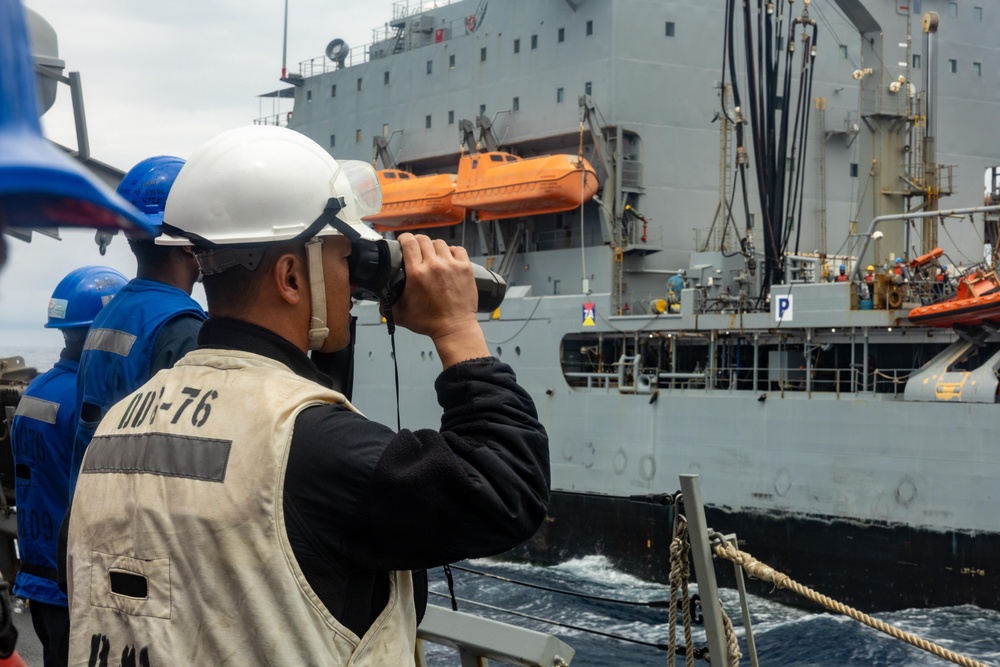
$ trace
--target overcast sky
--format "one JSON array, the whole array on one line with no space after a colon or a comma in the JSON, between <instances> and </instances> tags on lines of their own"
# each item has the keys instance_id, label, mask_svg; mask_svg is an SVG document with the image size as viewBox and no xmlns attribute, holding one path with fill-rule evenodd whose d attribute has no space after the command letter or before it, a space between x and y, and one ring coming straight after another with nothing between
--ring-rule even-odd
<instances>
[{"instance_id":1,"label":"overcast sky","mask_svg":"<svg viewBox=\"0 0 1000 667\"><path fill-rule=\"evenodd\" d=\"M174 0L152 3L129 0L21 0L49 22L58 34L59 56L65 63L65 72L81 72L92 157L125 171L145 157L164 153L185 158L202 143L224 130L251 123L259 117L292 109L289 100L282 109L273 109L270 100L258 100L257 95L287 86L278 80L281 72L284 0ZM30 245L8 237L9 257L0 279L0 358L24 346L61 346L61 334L43 328L50 293L62 277L75 267L103 263L133 277L136 264L123 238L116 238L103 258L99 253L91 232L63 232L61 242L37 235ZM332 38L345 39L352 48L371 43L372 29L383 25L392 18L393 1L289 0L288 70L298 72L298 62L322 55ZM60 84L55 105L41 120L48 138L75 149L76 141L68 86ZM198 285L194 297L205 303Z\"/></svg>"}]
</instances>

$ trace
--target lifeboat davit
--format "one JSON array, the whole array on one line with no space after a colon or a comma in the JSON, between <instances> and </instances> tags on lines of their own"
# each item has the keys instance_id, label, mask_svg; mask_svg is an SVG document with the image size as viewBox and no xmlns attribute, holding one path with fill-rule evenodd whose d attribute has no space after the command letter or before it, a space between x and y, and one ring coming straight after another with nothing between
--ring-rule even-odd
<instances>
[{"instance_id":1,"label":"lifeboat davit","mask_svg":"<svg viewBox=\"0 0 1000 667\"><path fill-rule=\"evenodd\" d=\"M584 158L566 154L547 155L531 158L523 158L499 151L462 156L459 167L456 190L452 201L456 204L477 211L480 220L494 220L559 212L576 208L593 197L599 187L594 169Z\"/></svg>"},{"instance_id":2,"label":"lifeboat davit","mask_svg":"<svg viewBox=\"0 0 1000 667\"><path fill-rule=\"evenodd\" d=\"M453 198L456 187L456 176L452 174L435 174L420 176L399 169L385 169L377 172L383 199L382 207L378 213L364 218L373 224L378 232L396 232L452 225L462 222L466 209L455 204Z\"/></svg>"},{"instance_id":3,"label":"lifeboat davit","mask_svg":"<svg viewBox=\"0 0 1000 667\"><path fill-rule=\"evenodd\" d=\"M985 322L1000 323L1000 284L994 272L985 273L978 270L973 273L960 279L956 294L950 298L936 303L912 309L908 315L909 321L916 324L939 327L951 327L956 325L971 326L979 325Z\"/></svg>"}]
</instances>

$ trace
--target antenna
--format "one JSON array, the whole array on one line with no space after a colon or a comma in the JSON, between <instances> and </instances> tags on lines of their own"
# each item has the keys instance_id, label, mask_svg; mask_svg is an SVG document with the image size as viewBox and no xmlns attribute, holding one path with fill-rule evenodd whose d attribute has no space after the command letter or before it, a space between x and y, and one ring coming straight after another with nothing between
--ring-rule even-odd
<instances>
[{"instance_id":1,"label":"antenna","mask_svg":"<svg viewBox=\"0 0 1000 667\"><path fill-rule=\"evenodd\" d=\"M282 48L282 59L281 80L285 79L287 75L287 45L288 23L288 0L285 0L284 11L283 47Z\"/></svg>"},{"instance_id":2,"label":"antenna","mask_svg":"<svg viewBox=\"0 0 1000 667\"><path fill-rule=\"evenodd\" d=\"M343 39L334 39L327 45L325 53L327 58L336 63L338 69L343 67L346 58L349 52L349 46Z\"/></svg>"}]
</instances>

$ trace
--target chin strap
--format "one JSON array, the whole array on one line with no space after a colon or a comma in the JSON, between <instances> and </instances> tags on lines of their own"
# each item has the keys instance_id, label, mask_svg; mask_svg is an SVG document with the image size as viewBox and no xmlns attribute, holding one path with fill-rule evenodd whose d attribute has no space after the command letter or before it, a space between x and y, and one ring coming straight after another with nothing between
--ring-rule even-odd
<instances>
[{"instance_id":1,"label":"chin strap","mask_svg":"<svg viewBox=\"0 0 1000 667\"><path fill-rule=\"evenodd\" d=\"M311 305L311 311L310 328L308 333L310 350L319 350L329 335L329 329L327 325L327 317L326 294L322 258L322 237L314 237L305 243L307 254L307 267L310 285Z\"/></svg>"}]
</instances>

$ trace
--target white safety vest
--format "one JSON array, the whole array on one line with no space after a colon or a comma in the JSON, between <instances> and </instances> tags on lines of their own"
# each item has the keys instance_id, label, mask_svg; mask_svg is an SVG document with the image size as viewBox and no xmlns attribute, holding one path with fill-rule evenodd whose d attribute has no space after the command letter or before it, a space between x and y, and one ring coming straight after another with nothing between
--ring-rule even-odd
<instances>
[{"instance_id":1,"label":"white safety vest","mask_svg":"<svg viewBox=\"0 0 1000 667\"><path fill-rule=\"evenodd\" d=\"M139 665L144 651L153 667L172 665L307 665L326 666L413 665L416 623L410 572L391 572L389 602L364 636L359 638L331 615L307 582L293 554L284 528L283 491L288 452L295 418L307 406L337 402L354 411L343 395L300 377L279 362L258 355L228 350L197 350L114 406L104 419L88 449L73 500L68 557L71 624L70 665L87 665L105 649L115 665L125 650L133 651ZM331 433L329 447L346 446Z\"/></svg>"}]
</instances>

